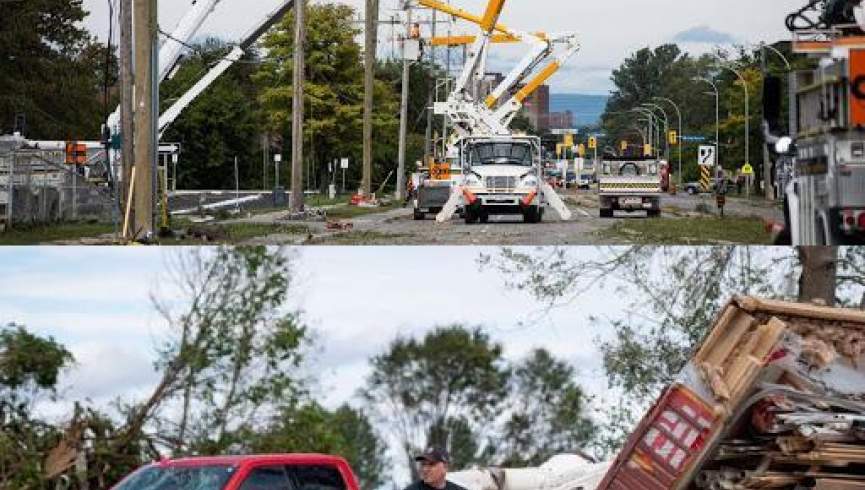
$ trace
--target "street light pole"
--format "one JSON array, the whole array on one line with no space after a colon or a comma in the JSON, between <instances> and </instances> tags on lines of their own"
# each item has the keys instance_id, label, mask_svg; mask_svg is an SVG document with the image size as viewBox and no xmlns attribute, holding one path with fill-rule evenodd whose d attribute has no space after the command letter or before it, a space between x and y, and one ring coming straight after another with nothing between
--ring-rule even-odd
<instances>
[{"instance_id":1,"label":"street light pole","mask_svg":"<svg viewBox=\"0 0 865 490\"><path fill-rule=\"evenodd\" d=\"M669 142L666 138L666 136L669 131L669 120L666 111L660 106L656 104L648 103L640 104L652 110L656 109L660 111L663 116L664 130L664 136L666 151L666 158L669 158ZM660 145L660 139L659 141L659 147Z\"/></svg>"},{"instance_id":2,"label":"street light pole","mask_svg":"<svg viewBox=\"0 0 865 490\"><path fill-rule=\"evenodd\" d=\"M697 77L693 79L696 81L703 81L709 84L713 87L715 95L715 153L718 164L720 165L721 160L719 150L720 152L719 131L719 92L717 86L715 82L707 78L701 77Z\"/></svg>"},{"instance_id":3,"label":"street light pole","mask_svg":"<svg viewBox=\"0 0 865 490\"><path fill-rule=\"evenodd\" d=\"M745 96L745 154L746 156L744 164L749 164L750 156L750 145L749 141L750 137L750 125L749 102L749 93L746 80L740 72L729 66L725 65L717 65L720 67L728 70L734 73L742 83Z\"/></svg>"},{"instance_id":4,"label":"street light pole","mask_svg":"<svg viewBox=\"0 0 865 490\"><path fill-rule=\"evenodd\" d=\"M680 188L682 184L682 147L681 143L682 129L682 114L677 104L671 99L663 97L653 97L653 99L667 102L673 106L676 111L678 120L678 134L676 142L678 149L678 182Z\"/></svg>"},{"instance_id":5,"label":"street light pole","mask_svg":"<svg viewBox=\"0 0 865 490\"><path fill-rule=\"evenodd\" d=\"M639 113L644 116L649 118L650 136L650 144L654 147L659 145L658 133L658 129L660 125L660 118L653 112L648 109L641 107L631 109L631 110Z\"/></svg>"}]
</instances>

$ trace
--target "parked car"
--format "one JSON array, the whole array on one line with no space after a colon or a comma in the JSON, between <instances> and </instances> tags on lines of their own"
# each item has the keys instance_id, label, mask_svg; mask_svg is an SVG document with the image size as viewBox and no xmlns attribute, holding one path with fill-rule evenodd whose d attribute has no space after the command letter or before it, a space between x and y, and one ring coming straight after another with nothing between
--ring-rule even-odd
<instances>
[{"instance_id":1,"label":"parked car","mask_svg":"<svg viewBox=\"0 0 865 490\"><path fill-rule=\"evenodd\" d=\"M359 490L357 479L346 460L340 457L320 454L271 454L264 455L197 457L164 460L143 466L132 473L115 486L112 490L265 490L290 488L300 490Z\"/></svg>"}]
</instances>

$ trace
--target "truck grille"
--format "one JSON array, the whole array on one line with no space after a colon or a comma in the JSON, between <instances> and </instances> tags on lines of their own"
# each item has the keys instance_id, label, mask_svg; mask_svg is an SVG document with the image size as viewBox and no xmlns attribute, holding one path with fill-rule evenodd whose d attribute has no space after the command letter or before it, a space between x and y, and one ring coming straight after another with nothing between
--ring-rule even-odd
<instances>
[{"instance_id":1,"label":"truck grille","mask_svg":"<svg viewBox=\"0 0 865 490\"><path fill-rule=\"evenodd\" d=\"M516 186L516 177L512 176L492 176L486 178L485 186L490 190L499 191L512 191Z\"/></svg>"}]
</instances>

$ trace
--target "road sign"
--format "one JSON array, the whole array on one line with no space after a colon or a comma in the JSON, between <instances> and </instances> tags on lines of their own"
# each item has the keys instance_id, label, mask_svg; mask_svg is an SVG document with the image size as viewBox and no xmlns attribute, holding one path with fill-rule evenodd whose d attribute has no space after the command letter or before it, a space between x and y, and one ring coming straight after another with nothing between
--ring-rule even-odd
<instances>
[{"instance_id":1,"label":"road sign","mask_svg":"<svg viewBox=\"0 0 865 490\"><path fill-rule=\"evenodd\" d=\"M702 142L707 141L708 138L704 136L682 135L678 139L684 142Z\"/></svg>"},{"instance_id":2,"label":"road sign","mask_svg":"<svg viewBox=\"0 0 865 490\"><path fill-rule=\"evenodd\" d=\"M716 155L715 146L702 145L699 147L698 160L698 164L702 166L710 167L714 167L716 164Z\"/></svg>"},{"instance_id":3,"label":"road sign","mask_svg":"<svg viewBox=\"0 0 865 490\"><path fill-rule=\"evenodd\" d=\"M743 167L741 169L741 173L744 175L753 176L754 174L754 170L750 163L745 163Z\"/></svg>"},{"instance_id":4,"label":"road sign","mask_svg":"<svg viewBox=\"0 0 865 490\"><path fill-rule=\"evenodd\" d=\"M596 149L597 147L597 139L595 136L591 136L588 140L588 148L591 149Z\"/></svg>"},{"instance_id":5,"label":"road sign","mask_svg":"<svg viewBox=\"0 0 865 490\"><path fill-rule=\"evenodd\" d=\"M668 134L668 140L669 144L673 145L677 145L678 143L678 135L677 131L673 130L670 130Z\"/></svg>"},{"instance_id":6,"label":"road sign","mask_svg":"<svg viewBox=\"0 0 865 490\"><path fill-rule=\"evenodd\" d=\"M344 169L348 169L349 165L349 159L347 158L342 158L341 161L341 168Z\"/></svg>"},{"instance_id":7,"label":"road sign","mask_svg":"<svg viewBox=\"0 0 865 490\"><path fill-rule=\"evenodd\" d=\"M710 192L711 176L711 167L707 165L700 165L701 172L700 181L702 192Z\"/></svg>"}]
</instances>

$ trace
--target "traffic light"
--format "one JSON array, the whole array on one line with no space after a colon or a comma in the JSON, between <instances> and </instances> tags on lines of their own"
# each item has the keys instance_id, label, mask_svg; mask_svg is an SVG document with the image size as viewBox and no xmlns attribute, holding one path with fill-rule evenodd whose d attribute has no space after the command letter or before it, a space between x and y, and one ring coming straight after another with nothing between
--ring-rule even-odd
<instances>
[{"instance_id":1,"label":"traffic light","mask_svg":"<svg viewBox=\"0 0 865 490\"><path fill-rule=\"evenodd\" d=\"M677 145L678 143L678 135L677 131L673 130L670 130L668 134L668 138L669 144L673 145Z\"/></svg>"},{"instance_id":2,"label":"traffic light","mask_svg":"<svg viewBox=\"0 0 865 490\"><path fill-rule=\"evenodd\" d=\"M626 152L628 149L628 143L626 140L622 140L620 143L620 148L622 152Z\"/></svg>"},{"instance_id":3,"label":"traffic light","mask_svg":"<svg viewBox=\"0 0 865 490\"><path fill-rule=\"evenodd\" d=\"M597 149L597 140L595 136L590 136L588 140L588 145L589 149Z\"/></svg>"}]
</instances>

